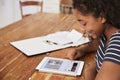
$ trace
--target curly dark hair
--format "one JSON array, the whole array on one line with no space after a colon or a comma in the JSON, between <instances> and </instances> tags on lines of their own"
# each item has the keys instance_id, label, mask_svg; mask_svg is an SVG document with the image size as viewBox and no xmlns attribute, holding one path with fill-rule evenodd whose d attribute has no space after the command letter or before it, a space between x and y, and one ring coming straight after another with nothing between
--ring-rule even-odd
<instances>
[{"instance_id":1,"label":"curly dark hair","mask_svg":"<svg viewBox=\"0 0 120 80\"><path fill-rule=\"evenodd\" d=\"M120 29L120 0L73 0L73 8L78 10L84 15L88 15L86 14L92 13L95 18L96 16L96 18L102 15L103 16L106 18L106 23L110 24L119 29Z\"/></svg>"}]
</instances>

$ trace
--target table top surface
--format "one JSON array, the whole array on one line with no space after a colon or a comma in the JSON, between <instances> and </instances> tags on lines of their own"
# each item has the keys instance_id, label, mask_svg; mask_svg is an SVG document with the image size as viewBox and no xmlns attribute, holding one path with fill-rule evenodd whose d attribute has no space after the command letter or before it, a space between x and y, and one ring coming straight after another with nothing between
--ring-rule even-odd
<instances>
[{"instance_id":1,"label":"table top surface","mask_svg":"<svg viewBox=\"0 0 120 80\"><path fill-rule=\"evenodd\" d=\"M81 31L79 25L79 24L75 19L73 15L67 14L57 14L43 13L39 13L25 18L19 21L9 25L4 28L0 29L0 80L30 80L28 79L35 80L84 80L84 77L83 77L85 69L86 68L88 67L90 62L93 61L94 53L92 53L84 57L83 57L79 59L85 61L85 64L83 72L81 76L77 77L68 76L62 75L57 74L47 73L36 72L35 69L36 67L45 56L62 58L66 58L65 57L67 53L70 48L68 48L56 51L50 52L49 54L47 53L33 56L29 57L25 55L21 52L12 46L11 47L10 42L20 40L37 37L42 36L59 31L69 31L73 29L75 29L79 31Z\"/></svg>"}]
</instances>

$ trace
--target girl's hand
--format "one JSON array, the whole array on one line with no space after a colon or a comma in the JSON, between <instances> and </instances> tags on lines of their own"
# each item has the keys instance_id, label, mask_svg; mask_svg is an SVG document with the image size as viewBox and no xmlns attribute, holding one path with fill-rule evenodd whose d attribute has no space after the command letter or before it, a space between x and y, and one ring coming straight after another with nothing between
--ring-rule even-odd
<instances>
[{"instance_id":1,"label":"girl's hand","mask_svg":"<svg viewBox=\"0 0 120 80\"><path fill-rule=\"evenodd\" d=\"M69 50L67 55L66 58L73 60L73 59L77 59L83 56L84 53L78 49L74 48L71 48L73 49Z\"/></svg>"}]
</instances>

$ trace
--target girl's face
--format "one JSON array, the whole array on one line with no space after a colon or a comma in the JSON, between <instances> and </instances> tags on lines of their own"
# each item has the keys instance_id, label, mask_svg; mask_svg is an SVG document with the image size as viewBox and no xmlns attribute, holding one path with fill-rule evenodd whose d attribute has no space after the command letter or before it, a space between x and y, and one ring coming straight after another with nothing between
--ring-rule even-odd
<instances>
[{"instance_id":1,"label":"girl's face","mask_svg":"<svg viewBox=\"0 0 120 80\"><path fill-rule=\"evenodd\" d=\"M76 9L74 9L74 14L77 19L77 20L80 24L80 28L81 27L83 32L84 32L86 36L91 37L93 38L91 39L95 39L99 37L100 37L104 30L105 26L104 27L105 19L102 17L95 18L92 14L87 15L83 15Z\"/></svg>"}]
</instances>

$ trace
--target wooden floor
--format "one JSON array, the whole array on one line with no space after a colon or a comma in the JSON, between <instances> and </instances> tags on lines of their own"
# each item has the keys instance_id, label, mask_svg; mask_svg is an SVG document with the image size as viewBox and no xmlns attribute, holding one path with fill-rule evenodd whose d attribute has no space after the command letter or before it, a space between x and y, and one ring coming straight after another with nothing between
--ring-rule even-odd
<instances>
[{"instance_id":1,"label":"wooden floor","mask_svg":"<svg viewBox=\"0 0 120 80\"><path fill-rule=\"evenodd\" d=\"M34 15L33 15L23 19L10 25L9 25L2 29L0 29L0 80L29 80L30 78L33 80L84 80L83 76L84 72L84 70L83 69L83 74L79 77L73 77L69 76L59 75L48 73L41 73L35 72L35 69L36 67L42 59L46 56L57 57L61 58L65 58L66 54L70 48L65 49L48 53L43 54L34 56L28 57L18 50L9 44L10 42L20 40L31 38L35 37L42 36L59 31L69 31L73 29L78 29L76 30L81 31L80 26L79 28L79 23L76 22L73 15L63 14L51 14L43 13L39 13ZM94 55L94 53L91 53L91 54L80 59L85 61L85 66L84 68L88 67L90 62L92 62Z\"/></svg>"}]
</instances>

